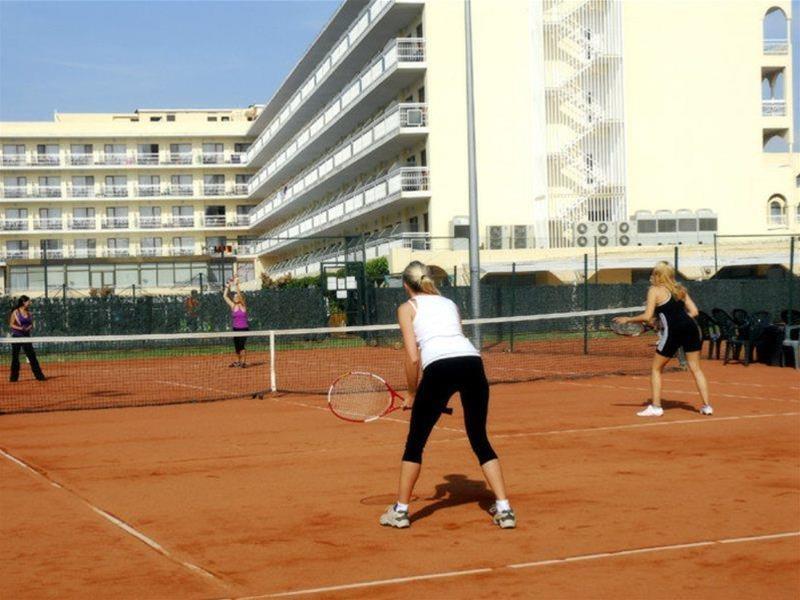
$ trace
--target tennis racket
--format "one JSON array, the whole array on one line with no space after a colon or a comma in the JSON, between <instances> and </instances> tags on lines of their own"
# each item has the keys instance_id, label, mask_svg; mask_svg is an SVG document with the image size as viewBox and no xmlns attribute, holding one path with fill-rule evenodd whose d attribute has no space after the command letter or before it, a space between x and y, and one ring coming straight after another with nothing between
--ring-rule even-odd
<instances>
[{"instance_id":1,"label":"tennis racket","mask_svg":"<svg viewBox=\"0 0 800 600\"><path fill-rule=\"evenodd\" d=\"M612 321L610 325L610 329L614 334L630 337L636 337L653 328L648 325L639 322L627 323L620 323Z\"/></svg>"},{"instance_id":2,"label":"tennis racket","mask_svg":"<svg viewBox=\"0 0 800 600\"><path fill-rule=\"evenodd\" d=\"M377 375L362 371L351 371L338 378L330 387L328 393L328 406L335 416L346 421L364 423L374 421L396 410L402 409L403 399L384 379ZM442 411L446 414L452 414L452 408L446 408Z\"/></svg>"}]
</instances>

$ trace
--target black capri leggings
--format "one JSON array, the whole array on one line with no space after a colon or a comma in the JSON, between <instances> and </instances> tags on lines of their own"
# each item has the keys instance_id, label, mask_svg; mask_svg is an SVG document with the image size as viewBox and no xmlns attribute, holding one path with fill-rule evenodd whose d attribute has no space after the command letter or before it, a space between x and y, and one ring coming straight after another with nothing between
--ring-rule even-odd
<instances>
[{"instance_id":1,"label":"black capri leggings","mask_svg":"<svg viewBox=\"0 0 800 600\"><path fill-rule=\"evenodd\" d=\"M423 451L429 436L449 400L455 392L459 392L462 404L466 429L471 446L481 465L497 457L487 437L486 426L488 411L489 389L481 358L476 356L467 356L443 359L433 362L425 369L415 397L403 461L421 464Z\"/></svg>"},{"instance_id":2,"label":"black capri leggings","mask_svg":"<svg viewBox=\"0 0 800 600\"><path fill-rule=\"evenodd\" d=\"M238 354L242 351L246 349L247 336L238 336L233 338L235 352ZM249 331L249 328L233 328L233 332L244 331Z\"/></svg>"}]
</instances>

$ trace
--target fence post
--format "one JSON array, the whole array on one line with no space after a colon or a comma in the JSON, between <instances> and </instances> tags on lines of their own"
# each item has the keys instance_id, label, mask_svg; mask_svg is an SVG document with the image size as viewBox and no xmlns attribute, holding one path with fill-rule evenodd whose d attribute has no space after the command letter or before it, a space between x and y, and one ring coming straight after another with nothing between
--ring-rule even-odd
<instances>
[{"instance_id":1,"label":"fence post","mask_svg":"<svg viewBox=\"0 0 800 600\"><path fill-rule=\"evenodd\" d=\"M588 287L588 261L589 257L587 252L584 255L584 273L583 296L583 307L584 311L588 311L589 304ZM588 317L584 316L583 319L583 336L584 354L588 354Z\"/></svg>"},{"instance_id":2,"label":"fence post","mask_svg":"<svg viewBox=\"0 0 800 600\"><path fill-rule=\"evenodd\" d=\"M674 248L674 268L676 272L676 275L679 270L679 247L676 245Z\"/></svg>"},{"instance_id":3,"label":"fence post","mask_svg":"<svg viewBox=\"0 0 800 600\"><path fill-rule=\"evenodd\" d=\"M203 289L203 273L201 273L198 275L199 279L199 292L202 296L204 290Z\"/></svg>"},{"instance_id":4,"label":"fence post","mask_svg":"<svg viewBox=\"0 0 800 600\"><path fill-rule=\"evenodd\" d=\"M718 252L717 235L719 235L715 233L714 236L714 274L715 276L718 270Z\"/></svg>"},{"instance_id":5,"label":"fence post","mask_svg":"<svg viewBox=\"0 0 800 600\"><path fill-rule=\"evenodd\" d=\"M454 265L453 268L453 286L456 287L458 286L457 279L457 265Z\"/></svg>"},{"instance_id":6,"label":"fence post","mask_svg":"<svg viewBox=\"0 0 800 600\"><path fill-rule=\"evenodd\" d=\"M795 236L790 236L790 246L789 269L789 276L788 280L789 284L788 297L788 311L787 326L793 325L794 293L794 286L795 282L794 271L795 240Z\"/></svg>"},{"instance_id":7,"label":"fence post","mask_svg":"<svg viewBox=\"0 0 800 600\"><path fill-rule=\"evenodd\" d=\"M48 266L47 245L43 239L40 243L40 250L42 254L43 271L44 283L44 297L49 299L49 294L48 289L49 285L48 278Z\"/></svg>"},{"instance_id":8,"label":"fence post","mask_svg":"<svg viewBox=\"0 0 800 600\"><path fill-rule=\"evenodd\" d=\"M275 366L276 362L275 349L275 334L274 330L269 332L270 356L270 388L273 393L277 391L277 378Z\"/></svg>"},{"instance_id":9,"label":"fence post","mask_svg":"<svg viewBox=\"0 0 800 600\"><path fill-rule=\"evenodd\" d=\"M132 298L135 302L136 296L136 284L132 284Z\"/></svg>"},{"instance_id":10,"label":"fence post","mask_svg":"<svg viewBox=\"0 0 800 600\"><path fill-rule=\"evenodd\" d=\"M594 235L594 266L595 284L599 283L598 257L598 236ZM588 286L588 279L587 284Z\"/></svg>"},{"instance_id":11,"label":"fence post","mask_svg":"<svg viewBox=\"0 0 800 600\"><path fill-rule=\"evenodd\" d=\"M511 316L516 316L516 262L512 262L511 289ZM510 334L510 351L514 352L514 335L515 329L513 321L510 325L511 329Z\"/></svg>"}]
</instances>

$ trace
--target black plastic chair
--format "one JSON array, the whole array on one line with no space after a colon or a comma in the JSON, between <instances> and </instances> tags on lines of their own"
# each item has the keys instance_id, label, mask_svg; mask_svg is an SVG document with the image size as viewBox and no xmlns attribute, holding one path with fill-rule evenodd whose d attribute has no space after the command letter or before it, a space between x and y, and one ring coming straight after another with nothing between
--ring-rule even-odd
<instances>
[{"instance_id":1,"label":"black plastic chair","mask_svg":"<svg viewBox=\"0 0 800 600\"><path fill-rule=\"evenodd\" d=\"M784 338L781 349L781 367L785 366L786 347L792 351L795 369L800 370L800 323L797 324L786 325L784 331Z\"/></svg>"},{"instance_id":2,"label":"black plastic chair","mask_svg":"<svg viewBox=\"0 0 800 600\"><path fill-rule=\"evenodd\" d=\"M725 311L715 307L711 312L714 321L719 326L720 334L720 341L725 343L723 356L728 356L730 347L733 350L735 358L738 358L741 347L735 341L739 335L739 329L732 317Z\"/></svg>"},{"instance_id":3,"label":"black plastic chair","mask_svg":"<svg viewBox=\"0 0 800 600\"><path fill-rule=\"evenodd\" d=\"M739 329L737 336L726 345L724 364L726 364L732 359L731 354L735 355L735 359L738 360L739 351L744 350L743 363L747 367L753 360L753 356L756 344L763 334L765 329L769 324L769 315L764 310L749 317L747 324Z\"/></svg>"},{"instance_id":4,"label":"black plastic chair","mask_svg":"<svg viewBox=\"0 0 800 600\"><path fill-rule=\"evenodd\" d=\"M716 358L720 359L721 334L719 326L710 315L700 310L696 319L701 331L701 338L703 342L709 341L708 354L708 359Z\"/></svg>"},{"instance_id":5,"label":"black plastic chair","mask_svg":"<svg viewBox=\"0 0 800 600\"><path fill-rule=\"evenodd\" d=\"M780 321L788 325L800 325L800 310L792 309L787 309L780 312Z\"/></svg>"},{"instance_id":6,"label":"black plastic chair","mask_svg":"<svg viewBox=\"0 0 800 600\"><path fill-rule=\"evenodd\" d=\"M736 325L740 327L744 326L748 324L749 317L749 313L743 309L737 308L732 310L731 316Z\"/></svg>"}]
</instances>

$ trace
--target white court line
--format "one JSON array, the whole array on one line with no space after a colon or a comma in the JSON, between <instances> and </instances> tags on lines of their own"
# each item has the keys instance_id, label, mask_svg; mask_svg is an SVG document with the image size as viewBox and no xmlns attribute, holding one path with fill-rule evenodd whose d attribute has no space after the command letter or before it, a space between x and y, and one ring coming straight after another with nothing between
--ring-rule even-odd
<instances>
[{"instance_id":1,"label":"white court line","mask_svg":"<svg viewBox=\"0 0 800 600\"><path fill-rule=\"evenodd\" d=\"M593 383L581 383L573 381L557 381L556 383L563 385L569 385L582 387L603 388L617 390L623 389L627 390L644 391L650 391L649 387L639 387ZM740 399L765 400L777 402L786 402L800 404L800 400L789 399L758 396L731 394L712 392L711 397L720 397ZM667 395L671 394L698 395L696 390L691 391L670 389Z\"/></svg>"},{"instance_id":2,"label":"white court line","mask_svg":"<svg viewBox=\"0 0 800 600\"><path fill-rule=\"evenodd\" d=\"M707 378L707 383L715 385L723 385L749 387L768 388L791 389L800 390L800 386L795 386L787 384L782 384L778 383L774 384L767 384L732 381L724 381L708 380ZM663 381L676 382L684 382L693 383L691 377L687 372L687 377L680 377L666 376L662 377ZM631 379L641 379L649 381L649 377L646 377L632 374Z\"/></svg>"},{"instance_id":3,"label":"white court line","mask_svg":"<svg viewBox=\"0 0 800 600\"><path fill-rule=\"evenodd\" d=\"M462 577L471 575L505 571L511 569L518 570L565 564L634 555L731 544L766 541L800 536L800 531L791 531L764 535L729 538L639 548L635 548L541 560L536 561L465 570L460 570L387 579L376 580L289 591L253 596L240 597L236 600L263 600L268 598L285 597L316 594L392 585L433 579Z\"/></svg>"},{"instance_id":4,"label":"white court line","mask_svg":"<svg viewBox=\"0 0 800 600\"><path fill-rule=\"evenodd\" d=\"M170 552L154 540L117 517L93 504L73 490L52 479L47 475L23 460L14 456L0 447L0 455L6 458L31 474L48 482L51 486L64 491L75 497L94 512L118 528L142 542L163 556L187 569L226 586L227 588L227 583L212 573L194 564L173 556Z\"/></svg>"}]
</instances>

